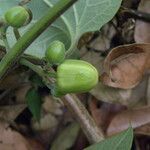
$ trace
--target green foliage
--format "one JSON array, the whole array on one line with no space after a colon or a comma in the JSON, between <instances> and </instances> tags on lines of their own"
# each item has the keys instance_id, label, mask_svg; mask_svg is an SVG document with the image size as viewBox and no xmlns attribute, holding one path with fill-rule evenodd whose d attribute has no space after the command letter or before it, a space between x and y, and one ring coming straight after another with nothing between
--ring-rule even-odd
<instances>
[{"instance_id":1,"label":"green foliage","mask_svg":"<svg viewBox=\"0 0 150 150\"><path fill-rule=\"evenodd\" d=\"M9 9L14 6L17 6L20 1L21 0L10 0L12 1L8 0L0 0L0 17L1 19L3 15L4 17L4 15L8 9Z\"/></svg>"},{"instance_id":2,"label":"green foliage","mask_svg":"<svg viewBox=\"0 0 150 150\"><path fill-rule=\"evenodd\" d=\"M38 122L40 119L41 111L41 107L42 101L40 96L37 90L33 88L32 88L27 92L26 97L26 99L28 107L32 114L35 120L36 119Z\"/></svg>"},{"instance_id":3,"label":"green foliage","mask_svg":"<svg viewBox=\"0 0 150 150\"><path fill-rule=\"evenodd\" d=\"M79 0L74 6L67 11L44 32L27 50L26 53L40 58L44 57L48 44L55 40L59 40L64 43L68 52L72 52L76 48L78 41L82 34L86 32L99 30L105 23L112 19L112 18L115 14L119 8L122 0ZM49 7L53 7L53 5L59 0L32 0L28 5L28 6L31 10L33 14L33 19L31 24L27 27L21 29L20 31L22 34L27 31L29 27L39 19ZM0 10L3 7L1 11L0 11L0 15L7 9L11 6L13 5L14 6L19 1L15 0L10 2L10 0L4 0L0 6ZM8 36L10 44L13 45L15 41L16 42L11 29L8 32ZM39 7L37 12L37 6L41 6Z\"/></svg>"},{"instance_id":4,"label":"green foliage","mask_svg":"<svg viewBox=\"0 0 150 150\"><path fill-rule=\"evenodd\" d=\"M133 130L134 129L130 128L117 135L107 139L97 144L95 144L85 149L86 150L131 150L132 143L133 137Z\"/></svg>"},{"instance_id":5,"label":"green foliage","mask_svg":"<svg viewBox=\"0 0 150 150\"><path fill-rule=\"evenodd\" d=\"M57 71L57 77L56 86L54 86L54 93L57 95L61 95L69 93L86 92L90 90L97 84L98 80L98 73L96 69L90 64L86 62L79 60L67 60L63 61L65 57L65 52L69 55L74 52L77 48L78 41L84 33L98 30L106 23L111 20L119 8L122 0L80 0L63 14L39 37L29 47L26 52L27 54L35 56L39 58L43 58L46 53L46 58L51 64L56 64L63 63L58 66ZM6 0L1 2L0 9L0 18L4 18L4 13L7 22L12 26L17 28L23 26L26 21L29 17L29 15L24 8L19 6L11 8L13 6L16 6L20 0ZM85 149L86 150L130 150L131 148L133 137L133 131L131 127L129 129L117 135L107 139L97 144L91 146ZM33 20L28 26L21 29L19 31L22 35L45 13L48 8L52 8L58 0L33 0L26 5L30 8L33 14ZM74 142L78 134L79 129L78 125L73 124L63 131L57 139L52 145L52 150L61 148L63 150L70 148ZM38 92L34 87L27 92L26 96L27 104L35 119L38 121L40 120L41 108L42 101L40 96ZM16 41L12 28L7 31L7 37L10 45L12 46ZM36 84L36 86L43 86L42 80L37 78L32 78L32 82ZM26 37L24 46L19 47L18 50L22 49L26 44L30 44L32 42L30 40L26 42L27 38ZM37 32L33 32L33 37L34 37ZM31 68L38 73L37 69ZM20 55L18 51L15 53ZM3 43L1 40L0 42L2 45ZM48 44L53 42L50 46ZM64 50L66 46L67 51ZM14 58L18 56L15 54ZM5 11L12 8L7 12ZM46 23L40 25L45 25L47 22ZM63 42L65 45L64 47Z\"/></svg>"},{"instance_id":6,"label":"green foliage","mask_svg":"<svg viewBox=\"0 0 150 150\"><path fill-rule=\"evenodd\" d=\"M65 50L66 52L64 44L62 42L58 41L53 41L49 46L46 51L45 56L47 61L52 64L58 64L64 61L65 57Z\"/></svg>"}]
</instances>

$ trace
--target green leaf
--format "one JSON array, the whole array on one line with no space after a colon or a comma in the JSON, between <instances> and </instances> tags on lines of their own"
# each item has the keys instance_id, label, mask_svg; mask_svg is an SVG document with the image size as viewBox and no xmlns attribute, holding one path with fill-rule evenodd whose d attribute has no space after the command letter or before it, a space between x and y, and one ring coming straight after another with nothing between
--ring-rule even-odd
<instances>
[{"instance_id":1,"label":"green leaf","mask_svg":"<svg viewBox=\"0 0 150 150\"><path fill-rule=\"evenodd\" d=\"M37 90L33 88L29 89L29 90L26 95L26 99L28 107L32 114L34 118L38 121L40 120L41 111L41 107L42 101L40 96Z\"/></svg>"},{"instance_id":2,"label":"green leaf","mask_svg":"<svg viewBox=\"0 0 150 150\"><path fill-rule=\"evenodd\" d=\"M59 40L64 43L68 52L72 52L76 47L79 39L83 34L87 32L99 30L103 25L113 18L119 8L121 4L121 0L78 0L75 5L74 5L68 10L47 29L40 37L36 39L26 51L26 53L40 58L44 57L45 51L48 46L51 42L55 40ZM58 2L58 0L32 0L29 4L28 2L28 7L32 10L33 14L33 19L31 23L31 24L26 27L20 29L21 34L22 34L34 23L42 16L44 15L45 11L49 8L53 7L56 2ZM16 43L11 27L7 33L9 40L10 45L14 45L15 41ZM5 10L9 8L9 4L10 0L5 0L2 6L5 7ZM13 2L15 6L16 5L17 0ZM0 8L1 10L1 5Z\"/></svg>"},{"instance_id":3,"label":"green leaf","mask_svg":"<svg viewBox=\"0 0 150 150\"><path fill-rule=\"evenodd\" d=\"M77 137L79 130L80 129L78 124L74 123L71 124L63 130L60 134L54 141L52 144L51 150L57 150L61 149L62 150L66 150L72 147Z\"/></svg>"},{"instance_id":4,"label":"green leaf","mask_svg":"<svg viewBox=\"0 0 150 150\"><path fill-rule=\"evenodd\" d=\"M132 143L133 137L133 130L134 129L130 128L128 129L125 131L124 131L117 135L107 139L97 144L91 146L85 149L86 150L131 150Z\"/></svg>"}]
</instances>

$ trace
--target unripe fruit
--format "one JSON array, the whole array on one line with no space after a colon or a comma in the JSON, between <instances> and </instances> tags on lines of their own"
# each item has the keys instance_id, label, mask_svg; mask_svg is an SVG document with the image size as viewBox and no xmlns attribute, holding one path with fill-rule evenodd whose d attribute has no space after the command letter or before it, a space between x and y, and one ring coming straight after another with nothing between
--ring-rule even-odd
<instances>
[{"instance_id":1,"label":"unripe fruit","mask_svg":"<svg viewBox=\"0 0 150 150\"><path fill-rule=\"evenodd\" d=\"M65 57L65 50L66 52L64 44L62 42L58 41L53 41L49 46L46 51L45 54L46 59L49 63L54 64L58 64L64 61Z\"/></svg>"},{"instance_id":2,"label":"unripe fruit","mask_svg":"<svg viewBox=\"0 0 150 150\"><path fill-rule=\"evenodd\" d=\"M56 86L57 84L57 90L62 93L65 94L70 93L87 92L93 88L98 82L98 73L95 67L90 64L87 62L80 60L73 60L69 59L67 60L66 60L61 64L58 66L57 71L57 81Z\"/></svg>"},{"instance_id":3,"label":"unripe fruit","mask_svg":"<svg viewBox=\"0 0 150 150\"><path fill-rule=\"evenodd\" d=\"M30 17L30 14L28 12L25 8L20 6L15 6L17 7L14 7L8 10L5 14L5 19L8 24L13 27L17 28L21 27L26 24L26 21L27 23Z\"/></svg>"}]
</instances>

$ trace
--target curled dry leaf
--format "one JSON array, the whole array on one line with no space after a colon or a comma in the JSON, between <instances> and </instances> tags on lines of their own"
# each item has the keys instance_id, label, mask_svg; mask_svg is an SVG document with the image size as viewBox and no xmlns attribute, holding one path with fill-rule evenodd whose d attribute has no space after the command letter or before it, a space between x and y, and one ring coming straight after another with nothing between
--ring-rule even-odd
<instances>
[{"instance_id":1,"label":"curled dry leaf","mask_svg":"<svg viewBox=\"0 0 150 150\"><path fill-rule=\"evenodd\" d=\"M119 46L119 47L112 49L112 50L108 55L104 61L104 72L101 77L101 81L106 85L117 88L128 89L135 87L141 80L143 76L150 68L150 59L149 61L150 55L150 44L131 44L129 45Z\"/></svg>"},{"instance_id":2,"label":"curled dry leaf","mask_svg":"<svg viewBox=\"0 0 150 150\"><path fill-rule=\"evenodd\" d=\"M149 107L145 106L147 107L138 108L130 110L131 109L124 111L123 111L114 117L109 125L107 129L107 135L109 136L120 132L124 130L130 126L132 126L134 129L147 124L150 123L150 107L148 106Z\"/></svg>"}]
</instances>

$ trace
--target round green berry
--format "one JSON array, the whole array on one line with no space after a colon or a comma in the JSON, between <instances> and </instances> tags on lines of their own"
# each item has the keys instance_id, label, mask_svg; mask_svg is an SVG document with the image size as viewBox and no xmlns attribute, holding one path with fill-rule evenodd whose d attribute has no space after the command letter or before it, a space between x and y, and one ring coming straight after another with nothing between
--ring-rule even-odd
<instances>
[{"instance_id":1,"label":"round green berry","mask_svg":"<svg viewBox=\"0 0 150 150\"><path fill-rule=\"evenodd\" d=\"M19 28L25 25L28 21L30 17L29 13L28 12L25 8L20 6L15 6L17 7L14 7L8 10L5 14L5 19L8 24L13 27Z\"/></svg>"},{"instance_id":2,"label":"round green berry","mask_svg":"<svg viewBox=\"0 0 150 150\"><path fill-rule=\"evenodd\" d=\"M48 47L45 54L46 59L49 63L54 64L58 64L63 62L65 58L65 50L66 52L64 44L62 42L58 41L53 41Z\"/></svg>"}]
</instances>

